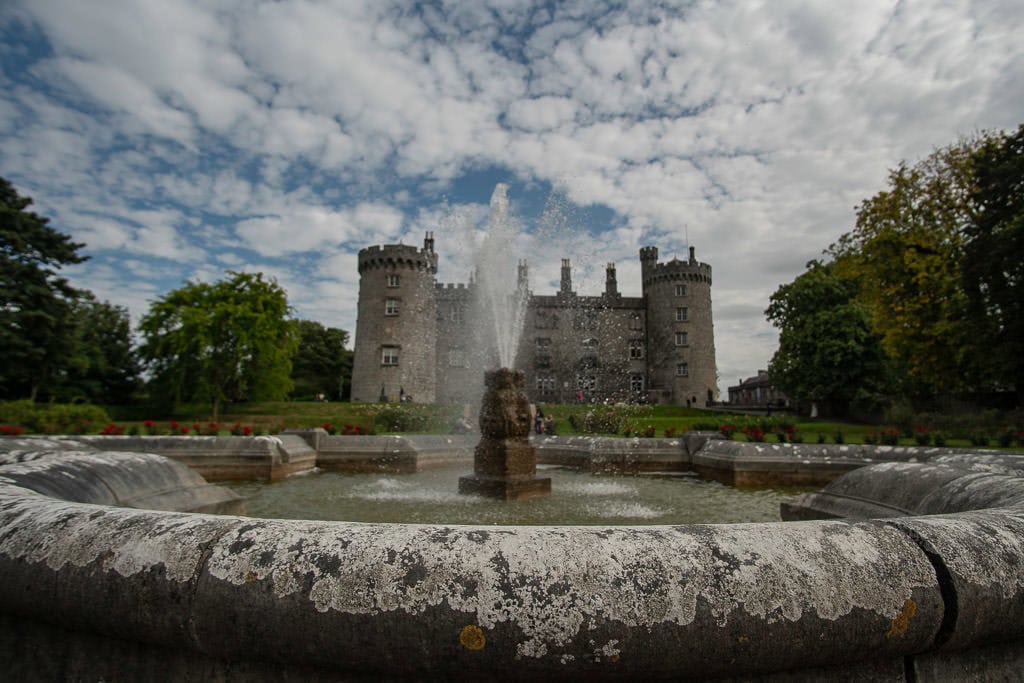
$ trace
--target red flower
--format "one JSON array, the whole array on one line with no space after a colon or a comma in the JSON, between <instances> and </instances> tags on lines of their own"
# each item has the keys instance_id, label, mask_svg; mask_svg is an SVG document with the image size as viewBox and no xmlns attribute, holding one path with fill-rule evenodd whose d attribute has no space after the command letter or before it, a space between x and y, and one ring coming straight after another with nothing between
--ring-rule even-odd
<instances>
[{"instance_id":1,"label":"red flower","mask_svg":"<svg viewBox=\"0 0 1024 683\"><path fill-rule=\"evenodd\" d=\"M189 432L189 428L187 427L182 427L181 429L181 433L184 434L188 434Z\"/></svg>"},{"instance_id":2,"label":"red flower","mask_svg":"<svg viewBox=\"0 0 1024 683\"><path fill-rule=\"evenodd\" d=\"M244 426L242 430L244 436L250 436L252 432L252 428L249 426Z\"/></svg>"},{"instance_id":3,"label":"red flower","mask_svg":"<svg viewBox=\"0 0 1024 683\"><path fill-rule=\"evenodd\" d=\"M153 426L154 424L153 420L149 419L148 419L143 422L145 427L149 428Z\"/></svg>"}]
</instances>

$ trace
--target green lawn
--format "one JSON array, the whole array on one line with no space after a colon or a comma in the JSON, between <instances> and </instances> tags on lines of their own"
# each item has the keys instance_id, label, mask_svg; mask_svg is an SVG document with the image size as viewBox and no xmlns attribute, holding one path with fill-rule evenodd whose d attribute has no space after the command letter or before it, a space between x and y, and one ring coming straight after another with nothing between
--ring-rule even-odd
<instances>
[{"instance_id":1,"label":"green lawn","mask_svg":"<svg viewBox=\"0 0 1024 683\"><path fill-rule=\"evenodd\" d=\"M332 432L352 431L356 427L375 433L450 433L452 426L462 415L463 407L426 404L383 404L328 402L282 401L228 405L215 424L211 419L208 405L183 406L172 415L152 415L140 406L106 407L116 426L114 433L183 433L228 434L232 431L258 434L275 433L291 428L329 427ZM680 434L691 429L717 430L724 424L733 425L736 440L750 440L742 429L757 427L764 430L764 441L778 442L777 433L788 427L794 427L804 443L835 443L838 435L843 443L860 444L889 426L800 419L789 415L776 414L771 417L748 416L676 406L605 406L542 404L541 409L555 420L557 435L591 434L611 436ZM47 433L96 433L105 427L94 420L83 426L67 426L43 430ZM946 434L946 446L969 447L973 444L962 434ZM999 448L998 433L988 433L991 448ZM916 439L904 437L897 442L901 445L917 445ZM477 416L474 408L468 418L474 423ZM1019 435L1013 446L1019 449L1021 445Z\"/></svg>"}]
</instances>

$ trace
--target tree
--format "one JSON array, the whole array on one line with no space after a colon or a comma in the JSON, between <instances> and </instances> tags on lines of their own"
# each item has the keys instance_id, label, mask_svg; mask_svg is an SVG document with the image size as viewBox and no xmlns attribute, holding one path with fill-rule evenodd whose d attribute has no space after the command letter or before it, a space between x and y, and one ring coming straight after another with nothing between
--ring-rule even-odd
<instances>
[{"instance_id":1,"label":"tree","mask_svg":"<svg viewBox=\"0 0 1024 683\"><path fill-rule=\"evenodd\" d=\"M84 292L72 306L72 316L74 336L74 353L64 373L59 390L59 399L66 401L81 399L96 403L129 404L140 385L140 368L136 353L132 345L130 318L126 308L114 305L107 301L99 302L90 292Z\"/></svg>"},{"instance_id":2,"label":"tree","mask_svg":"<svg viewBox=\"0 0 1024 683\"><path fill-rule=\"evenodd\" d=\"M84 262L88 258L77 253L84 245L72 242L69 236L48 226L49 219L27 210L33 200L20 196L6 179L0 178L0 358L0 389L7 398L27 398L35 400L49 390L51 380L68 362L74 351L72 328L70 321L72 302L80 293L58 274L62 266Z\"/></svg>"},{"instance_id":3,"label":"tree","mask_svg":"<svg viewBox=\"0 0 1024 683\"><path fill-rule=\"evenodd\" d=\"M153 303L139 324L143 339L139 354L148 362L153 378L151 386L156 394L175 405L183 401L210 401L214 418L218 419L222 404L227 401L284 399L291 389L291 358L296 344L295 325L288 317L290 312L285 291L273 280L264 280L262 274L228 272L228 279L211 284L195 282L173 291Z\"/></svg>"},{"instance_id":4,"label":"tree","mask_svg":"<svg viewBox=\"0 0 1024 683\"><path fill-rule=\"evenodd\" d=\"M971 157L987 138L983 136L964 140L936 152L912 167L904 163L889 174L889 188L862 202L858 209L855 229L841 238L830 250L843 277L860 281L859 297L870 308L873 328L881 335L883 347L916 389L928 393L976 389L986 385L980 362L984 347L966 316L968 301L961 270L964 260L964 228L972 222L975 209L970 199L975 180Z\"/></svg>"},{"instance_id":5,"label":"tree","mask_svg":"<svg viewBox=\"0 0 1024 683\"><path fill-rule=\"evenodd\" d=\"M975 207L974 220L967 224L963 271L964 285L970 303L969 320L977 335L985 340L989 373L1000 386L1016 388L1019 400L1024 400L1024 124L1014 133L987 137L973 156L975 183L971 198Z\"/></svg>"},{"instance_id":6,"label":"tree","mask_svg":"<svg viewBox=\"0 0 1024 683\"><path fill-rule=\"evenodd\" d=\"M293 396L311 396L319 394L338 399L344 398L344 389L351 384L352 352L345 349L349 334L345 330L324 326L314 321L298 320L297 327L299 341L292 363Z\"/></svg>"},{"instance_id":7,"label":"tree","mask_svg":"<svg viewBox=\"0 0 1024 683\"><path fill-rule=\"evenodd\" d=\"M857 299L859 284L856 280L840 275L834 264L811 261L807 270L791 283L780 286L771 297L766 316L780 331L779 347L770 362L769 372L776 385L790 397L801 403L818 402L830 406L835 413L844 414L855 399L863 400L886 390L891 377L888 362L877 335L872 330L870 309Z\"/></svg>"}]
</instances>

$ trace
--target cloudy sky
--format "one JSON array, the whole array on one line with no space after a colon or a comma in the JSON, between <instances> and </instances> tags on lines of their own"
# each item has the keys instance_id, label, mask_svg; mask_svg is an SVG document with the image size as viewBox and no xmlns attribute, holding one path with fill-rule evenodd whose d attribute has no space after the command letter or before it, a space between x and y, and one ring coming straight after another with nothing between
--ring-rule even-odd
<instances>
[{"instance_id":1,"label":"cloudy sky","mask_svg":"<svg viewBox=\"0 0 1024 683\"><path fill-rule=\"evenodd\" d=\"M617 263L620 291L639 295L638 247L656 244L663 259L684 255L689 243L714 270L714 310L721 389L767 366L778 339L762 315L771 293L852 226L857 202L883 189L888 169L982 129L1008 129L1024 122L1024 4L1016 0L905 0L686 2L476 0L424 2L373 0L1 0L0 8L0 172L56 226L85 244L90 261L71 270L73 282L131 310L135 322L152 300L189 280L217 280L227 269L263 271L282 283L298 316L354 331L358 249L380 243L420 244L427 229L435 232L443 282L465 282L495 182L507 182L513 212L526 236L508 254L529 258L532 290L547 295L557 288L559 257L572 257L576 290L599 294L606 262Z\"/></svg>"}]
</instances>

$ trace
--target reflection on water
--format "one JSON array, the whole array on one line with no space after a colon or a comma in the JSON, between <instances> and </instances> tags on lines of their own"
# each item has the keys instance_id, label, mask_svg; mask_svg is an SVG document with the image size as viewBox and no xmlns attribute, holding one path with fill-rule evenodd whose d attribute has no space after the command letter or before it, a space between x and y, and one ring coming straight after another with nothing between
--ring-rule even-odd
<instances>
[{"instance_id":1,"label":"reflection on water","mask_svg":"<svg viewBox=\"0 0 1024 683\"><path fill-rule=\"evenodd\" d=\"M606 477L555 468L541 468L552 480L552 496L508 503L456 493L458 476L469 473L459 468L431 470L409 475L314 473L272 483L238 483L231 487L246 499L250 517L442 524L525 525L635 525L780 521L779 502L794 494L794 490L739 490L692 476L634 476Z\"/></svg>"}]
</instances>

